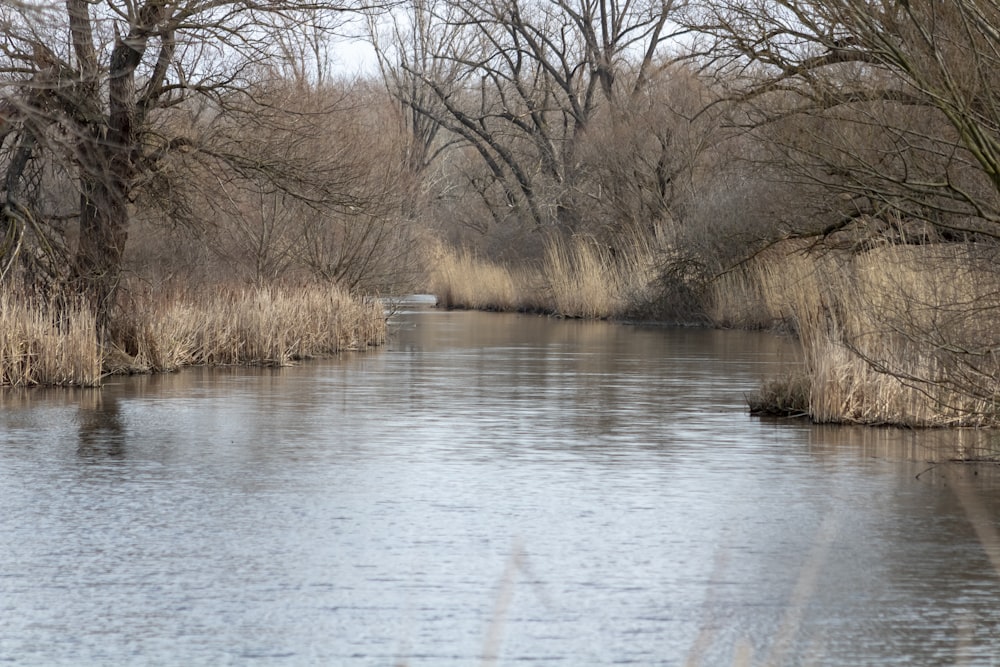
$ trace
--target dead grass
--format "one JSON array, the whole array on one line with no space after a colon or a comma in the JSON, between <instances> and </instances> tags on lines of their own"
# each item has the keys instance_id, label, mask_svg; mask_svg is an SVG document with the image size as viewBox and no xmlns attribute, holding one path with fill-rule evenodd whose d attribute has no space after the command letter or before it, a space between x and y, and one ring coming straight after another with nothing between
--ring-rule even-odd
<instances>
[{"instance_id":1,"label":"dead grass","mask_svg":"<svg viewBox=\"0 0 1000 667\"><path fill-rule=\"evenodd\" d=\"M431 288L444 306L489 310L545 312L565 317L602 319L626 317L640 305L652 300L657 271L655 245L635 239L613 249L596 243L592 238L580 236L564 243L551 238L545 242L544 260L537 266L515 266L497 264L481 258L468 251L439 246L435 254Z\"/></svg>"},{"instance_id":2,"label":"dead grass","mask_svg":"<svg viewBox=\"0 0 1000 667\"><path fill-rule=\"evenodd\" d=\"M166 371L189 365L285 365L297 360L381 344L387 335L384 310L378 302L359 300L328 284L291 287L235 288L133 295L114 324L109 343L100 345L92 312L82 306L59 309L26 301L9 290L0 292L0 385L19 386L46 385L69 386L98 386L103 374Z\"/></svg>"},{"instance_id":3,"label":"dead grass","mask_svg":"<svg viewBox=\"0 0 1000 667\"><path fill-rule=\"evenodd\" d=\"M1000 281L991 268L992 260L976 248L956 245L928 246L886 246L857 254L833 253L814 255L797 250L783 255L774 254L742 269L737 278L728 278L717 285L717 317L724 318L729 304L740 303L744 305L729 322L784 323L798 335L808 378L808 413L816 422L842 422L914 426L1000 426L997 398L1000 394L1000 361L994 351L1000 351ZM803 394L801 387L781 387L780 379L757 395L756 411L798 411L801 399L785 410L786 396Z\"/></svg>"},{"instance_id":4,"label":"dead grass","mask_svg":"<svg viewBox=\"0 0 1000 667\"><path fill-rule=\"evenodd\" d=\"M549 305L542 292L542 276L531 267L513 267L489 261L466 249L457 250L439 243L430 253L431 272L430 289L438 298L440 304L445 307L484 310L511 311L517 310L532 311L546 311Z\"/></svg>"},{"instance_id":5,"label":"dead grass","mask_svg":"<svg viewBox=\"0 0 1000 667\"><path fill-rule=\"evenodd\" d=\"M38 303L20 296L11 288L0 290L0 386L27 386L46 385L91 387L98 385L101 377L101 348L97 339L94 315L87 309L75 304L61 309L50 303Z\"/></svg>"},{"instance_id":6,"label":"dead grass","mask_svg":"<svg viewBox=\"0 0 1000 667\"><path fill-rule=\"evenodd\" d=\"M552 241L547 244L544 272L555 312L565 316L603 319L624 317L638 305L651 299L650 293L657 278L657 250L653 244L642 238L634 237L624 240L615 250L599 244L587 237L576 237L569 243L559 243Z\"/></svg>"},{"instance_id":7,"label":"dead grass","mask_svg":"<svg viewBox=\"0 0 1000 667\"><path fill-rule=\"evenodd\" d=\"M295 287L230 288L177 293L167 297L144 296L140 304L130 310L133 315L123 323L117 354L129 367L141 370L170 370L187 365L285 365L294 361L383 343L386 335L385 316L381 305L374 301L361 301L330 285L308 285Z\"/></svg>"},{"instance_id":8,"label":"dead grass","mask_svg":"<svg viewBox=\"0 0 1000 667\"><path fill-rule=\"evenodd\" d=\"M746 397L751 414L760 415L787 416L808 416L810 412L811 378L805 372L795 372L779 378L775 378L765 381L759 389Z\"/></svg>"}]
</instances>

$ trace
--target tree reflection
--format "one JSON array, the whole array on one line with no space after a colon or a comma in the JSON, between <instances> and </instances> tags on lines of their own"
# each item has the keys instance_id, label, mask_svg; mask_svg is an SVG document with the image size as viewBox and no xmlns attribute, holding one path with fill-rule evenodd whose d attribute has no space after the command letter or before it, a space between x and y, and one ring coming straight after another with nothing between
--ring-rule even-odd
<instances>
[{"instance_id":1,"label":"tree reflection","mask_svg":"<svg viewBox=\"0 0 1000 667\"><path fill-rule=\"evenodd\" d=\"M120 413L118 401L114 396L107 395L100 390L90 391L81 399L78 422L79 440L77 450L78 456L85 459L122 459L125 455L125 430Z\"/></svg>"}]
</instances>

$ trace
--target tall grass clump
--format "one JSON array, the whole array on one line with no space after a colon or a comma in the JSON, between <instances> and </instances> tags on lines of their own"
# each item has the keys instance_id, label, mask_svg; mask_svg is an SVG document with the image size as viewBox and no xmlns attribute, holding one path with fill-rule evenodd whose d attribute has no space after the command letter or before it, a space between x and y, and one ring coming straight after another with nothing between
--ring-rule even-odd
<instances>
[{"instance_id":1,"label":"tall grass clump","mask_svg":"<svg viewBox=\"0 0 1000 667\"><path fill-rule=\"evenodd\" d=\"M0 290L0 386L27 386L46 385L91 387L100 384L102 360L101 348L96 333L96 325L93 313L81 304L58 305L54 303L41 303L16 294L10 287Z\"/></svg>"},{"instance_id":2,"label":"tall grass clump","mask_svg":"<svg viewBox=\"0 0 1000 667\"><path fill-rule=\"evenodd\" d=\"M438 297L439 303L445 307L503 311L543 311L549 309L549 305L541 290L541 276L530 267L516 267L487 260L467 249L456 249L443 245L437 245L430 254L432 267L429 289Z\"/></svg>"},{"instance_id":3,"label":"tall grass clump","mask_svg":"<svg viewBox=\"0 0 1000 667\"><path fill-rule=\"evenodd\" d=\"M831 252L817 255L798 252L749 267L745 275L757 293L756 312L784 319L799 338L808 383L795 378L769 383L750 403L758 411L779 411L773 396L781 396L796 412L804 406L815 421L917 426L1000 426L1000 362L995 351L1000 349L1000 281L991 266L995 259L976 246L937 244L920 246L888 245L857 253Z\"/></svg>"},{"instance_id":4,"label":"tall grass clump","mask_svg":"<svg viewBox=\"0 0 1000 667\"><path fill-rule=\"evenodd\" d=\"M841 344L832 352L816 366L832 379L819 387L826 390L815 397L818 410L834 414L845 412L853 421L899 423L917 426L1000 426L996 400L1000 393L1000 364L995 352L1000 350L1000 282L995 270L995 250L969 245L936 245L920 246L886 246L856 256L844 278L846 283L838 309L830 316L840 321L835 333Z\"/></svg>"},{"instance_id":5,"label":"tall grass clump","mask_svg":"<svg viewBox=\"0 0 1000 667\"><path fill-rule=\"evenodd\" d=\"M165 371L188 365L284 365L298 360L382 344L386 336L386 319L383 307L377 301L356 299L342 289L325 285L181 290L158 294L132 292L120 307L105 340L99 340L94 312L83 304L39 303L6 289L0 291L0 386L99 386L104 374Z\"/></svg>"},{"instance_id":6,"label":"tall grass clump","mask_svg":"<svg viewBox=\"0 0 1000 667\"><path fill-rule=\"evenodd\" d=\"M436 251L431 289L445 306L488 310L545 312L565 317L602 319L627 317L655 298L655 282L658 276L655 245L637 238L629 240L613 249L585 236L566 238L553 236L546 240L543 259L536 265L516 266L489 261L465 249L457 250L442 246Z\"/></svg>"},{"instance_id":7,"label":"tall grass clump","mask_svg":"<svg viewBox=\"0 0 1000 667\"><path fill-rule=\"evenodd\" d=\"M359 300L341 289L324 284L302 286L226 287L213 290L179 291L166 295L143 295L130 311L133 315L122 320L118 348L110 358L115 370L169 370L188 365L285 365L296 360L322 356L384 343L386 335L386 318L382 306L374 300Z\"/></svg>"},{"instance_id":8,"label":"tall grass clump","mask_svg":"<svg viewBox=\"0 0 1000 667\"><path fill-rule=\"evenodd\" d=\"M709 320L713 325L724 328L786 330L793 325L795 310L803 299L816 299L826 270L836 272L831 256L822 257L809 254L808 247L788 242L761 253L750 260L722 273L712 281L704 306Z\"/></svg>"},{"instance_id":9,"label":"tall grass clump","mask_svg":"<svg viewBox=\"0 0 1000 667\"><path fill-rule=\"evenodd\" d=\"M652 244L637 236L625 239L615 248L600 244L588 237L578 236L566 241L551 239L547 242L543 271L554 311L563 316L601 319L626 317L640 304L650 301L654 283L658 277L656 253Z\"/></svg>"}]
</instances>

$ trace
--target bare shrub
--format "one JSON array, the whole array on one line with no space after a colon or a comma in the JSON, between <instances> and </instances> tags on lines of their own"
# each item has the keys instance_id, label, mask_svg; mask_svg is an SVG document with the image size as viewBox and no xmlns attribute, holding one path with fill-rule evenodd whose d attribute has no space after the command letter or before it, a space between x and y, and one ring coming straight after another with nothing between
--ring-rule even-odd
<instances>
[{"instance_id":1,"label":"bare shrub","mask_svg":"<svg viewBox=\"0 0 1000 667\"><path fill-rule=\"evenodd\" d=\"M267 112L255 109L253 119L234 112L194 121L192 132L214 132L212 152L185 166L189 177L177 180L163 195L183 201L184 218L147 212L137 223L146 238L139 239L129 267L146 278L182 273L207 280L234 279L260 286L280 280L316 279L366 293L401 293L413 288L424 275L419 263L422 241L407 212L410 188L396 114L388 97L366 82L335 81L319 84L281 78L265 71L255 89L256 100ZM239 154L268 171L268 177L214 159L215 153ZM162 243L183 251L163 258Z\"/></svg>"}]
</instances>

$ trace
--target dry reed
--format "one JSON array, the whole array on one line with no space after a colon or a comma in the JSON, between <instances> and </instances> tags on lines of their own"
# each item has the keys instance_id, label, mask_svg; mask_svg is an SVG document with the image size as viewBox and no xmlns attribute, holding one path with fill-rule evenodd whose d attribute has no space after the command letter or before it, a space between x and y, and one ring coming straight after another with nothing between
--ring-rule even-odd
<instances>
[{"instance_id":1,"label":"dry reed","mask_svg":"<svg viewBox=\"0 0 1000 667\"><path fill-rule=\"evenodd\" d=\"M113 325L109 344L100 344L93 312L81 305L58 308L53 304L38 304L14 294L10 289L0 291L0 386L98 386L104 373L165 371L196 364L220 365L241 364L284 365L292 361L381 344L387 335L384 309L376 300L360 301L343 291L325 284L299 287L230 288L158 295L133 296Z\"/></svg>"},{"instance_id":2,"label":"dry reed","mask_svg":"<svg viewBox=\"0 0 1000 667\"><path fill-rule=\"evenodd\" d=\"M0 386L27 386L46 385L69 386L97 386L101 377L101 348L97 338L94 314L78 303L61 308L53 303L41 304L18 295L9 288L0 290Z\"/></svg>"},{"instance_id":3,"label":"dry reed","mask_svg":"<svg viewBox=\"0 0 1000 667\"><path fill-rule=\"evenodd\" d=\"M599 319L625 317L639 304L652 300L653 285L656 278L656 251L653 245L639 240L632 240L615 250L597 243L592 238L580 236L567 242L551 238L546 242L544 258L539 266L514 267L485 260L466 250L456 250L440 246L435 253L431 288L444 306L489 310L546 312L566 317Z\"/></svg>"},{"instance_id":4,"label":"dry reed","mask_svg":"<svg viewBox=\"0 0 1000 667\"><path fill-rule=\"evenodd\" d=\"M148 302L133 309L134 314L125 327L124 346L117 351L131 369L168 370L187 365L285 365L297 360L380 344L386 339L385 311L377 301L361 301L328 284L296 287L229 288L180 294L158 299L147 297Z\"/></svg>"},{"instance_id":5,"label":"dry reed","mask_svg":"<svg viewBox=\"0 0 1000 667\"><path fill-rule=\"evenodd\" d=\"M1000 364L992 351L1000 348L1000 280L989 267L991 261L967 246L886 246L855 254L829 252L817 255L800 251L773 254L751 264L716 285L716 317L726 317L727 304L743 302L734 320L761 324L783 321L798 335L808 380L808 393L797 387L779 385L802 380L773 381L751 400L755 411L799 411L803 393L808 394L808 412L815 421L918 426L995 426L1000 424L996 398L1000 393Z\"/></svg>"},{"instance_id":6,"label":"dry reed","mask_svg":"<svg viewBox=\"0 0 1000 667\"><path fill-rule=\"evenodd\" d=\"M458 250L439 244L430 253L431 266L430 289L438 298L440 304L445 307L503 311L546 311L549 307L541 288L542 279L539 272L530 267L515 267L486 260L467 249Z\"/></svg>"}]
</instances>

